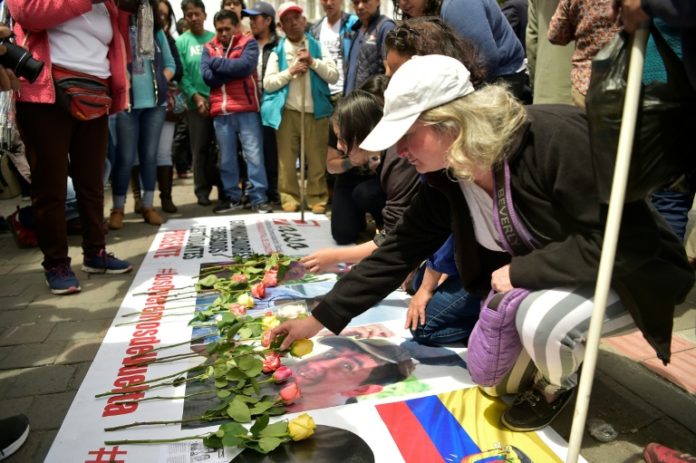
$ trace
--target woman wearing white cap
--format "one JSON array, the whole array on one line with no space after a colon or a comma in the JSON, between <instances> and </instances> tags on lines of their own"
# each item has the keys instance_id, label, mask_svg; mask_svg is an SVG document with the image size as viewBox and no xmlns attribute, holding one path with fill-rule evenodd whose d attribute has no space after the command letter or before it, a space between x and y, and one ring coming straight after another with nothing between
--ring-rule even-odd
<instances>
[{"instance_id":1,"label":"woman wearing white cap","mask_svg":"<svg viewBox=\"0 0 696 463\"><path fill-rule=\"evenodd\" d=\"M514 430L534 430L549 424L571 397L584 352L584 340L592 310L591 302L602 241L601 211L596 194L586 119L577 109L565 106L522 106L504 88L493 85L474 92L466 68L454 59L433 55L411 59L396 71L385 93L384 117L360 147L375 151L396 143L398 152L409 160L427 179L395 231L377 251L340 280L308 318L279 325L273 334L286 334L284 346L298 338L313 335L324 326L338 334L353 317L365 311L397 287L406 274L433 251L452 233L455 239L456 262L464 286L470 292L485 294L490 288L501 293L519 287L532 291L520 304L515 319L523 350L510 374L487 392L520 394L503 416L503 424ZM637 325L663 362L668 362L674 304L681 302L695 281L682 247L665 223L643 202L626 208L604 328L606 332Z\"/></svg>"}]
</instances>

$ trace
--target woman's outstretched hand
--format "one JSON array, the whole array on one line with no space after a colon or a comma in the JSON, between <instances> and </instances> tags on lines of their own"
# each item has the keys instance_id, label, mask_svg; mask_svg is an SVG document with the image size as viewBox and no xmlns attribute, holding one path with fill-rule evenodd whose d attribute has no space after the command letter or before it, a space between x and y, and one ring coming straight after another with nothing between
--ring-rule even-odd
<instances>
[{"instance_id":1,"label":"woman's outstretched hand","mask_svg":"<svg viewBox=\"0 0 696 463\"><path fill-rule=\"evenodd\" d=\"M280 347L281 350L289 349L293 342L300 339L307 339L312 337L325 327L314 317L310 315L309 317L301 319L289 320L279 325L271 331L271 337L273 340L277 336L286 335Z\"/></svg>"}]
</instances>

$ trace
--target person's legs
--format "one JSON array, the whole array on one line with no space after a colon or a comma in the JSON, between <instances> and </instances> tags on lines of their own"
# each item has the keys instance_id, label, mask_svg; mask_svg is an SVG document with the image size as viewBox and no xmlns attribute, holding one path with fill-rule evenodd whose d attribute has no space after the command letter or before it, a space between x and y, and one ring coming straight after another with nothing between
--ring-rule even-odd
<instances>
[{"instance_id":1,"label":"person's legs","mask_svg":"<svg viewBox=\"0 0 696 463\"><path fill-rule=\"evenodd\" d=\"M353 201L360 210L365 212L369 212L375 221L377 228L383 228L382 210L385 206L386 202L386 195L383 190L378 174L367 178L355 187L352 195Z\"/></svg>"},{"instance_id":2,"label":"person's legs","mask_svg":"<svg viewBox=\"0 0 696 463\"><path fill-rule=\"evenodd\" d=\"M188 118L186 114L182 115L183 116L178 117L174 127L174 136L171 147L173 160L179 178L188 178L188 169L190 168L191 148L188 126Z\"/></svg>"},{"instance_id":3,"label":"person's legs","mask_svg":"<svg viewBox=\"0 0 696 463\"><path fill-rule=\"evenodd\" d=\"M278 157L278 188L283 209L287 211L294 211L299 208L300 198L299 184L297 178L296 163L299 155L300 147L300 113L292 110L283 109L282 121L276 133L277 137Z\"/></svg>"},{"instance_id":4,"label":"person's legs","mask_svg":"<svg viewBox=\"0 0 696 463\"><path fill-rule=\"evenodd\" d=\"M318 120L314 119L313 113L305 116L305 123L307 171L307 203L314 213L321 213L325 212L328 201L328 190L326 182L326 156L328 144L328 118Z\"/></svg>"},{"instance_id":5,"label":"person's legs","mask_svg":"<svg viewBox=\"0 0 696 463\"><path fill-rule=\"evenodd\" d=\"M242 192L239 186L239 168L237 154L237 133L239 129L238 120L235 114L217 116L214 120L214 124L216 136L220 150L220 175L225 197L235 204L235 209L239 209ZM219 212L227 212L228 210L222 210Z\"/></svg>"},{"instance_id":6,"label":"person's legs","mask_svg":"<svg viewBox=\"0 0 696 463\"><path fill-rule=\"evenodd\" d=\"M193 161L194 192L198 200L200 205L211 205L209 197L213 187L217 183L217 179L211 176L211 170L210 166L212 153L210 148L211 142L210 133L211 119L206 116L202 116L193 111L187 112L189 132ZM213 158L213 166L215 162Z\"/></svg>"},{"instance_id":7,"label":"person's legs","mask_svg":"<svg viewBox=\"0 0 696 463\"><path fill-rule=\"evenodd\" d=\"M662 190L652 194L651 200L653 205L664 219L665 219L674 233L683 241L685 236L688 219L688 213L692 206L694 198L694 193L677 191Z\"/></svg>"},{"instance_id":8,"label":"person's legs","mask_svg":"<svg viewBox=\"0 0 696 463\"><path fill-rule=\"evenodd\" d=\"M260 117L258 112L246 112L236 114L239 125L239 135L242 145L243 151L243 155L246 161L248 177L247 194L253 207L259 206L268 202L267 192L268 184L263 157L263 142Z\"/></svg>"},{"instance_id":9,"label":"person's legs","mask_svg":"<svg viewBox=\"0 0 696 463\"><path fill-rule=\"evenodd\" d=\"M165 107L156 107L152 108L143 109L139 121L140 128L138 142L138 155L140 167L140 176L143 187L142 203L143 207L142 212L145 222L153 225L160 226L163 222L163 218L153 209L154 197L154 191L156 182L157 162L157 155L159 144L160 136L166 113Z\"/></svg>"},{"instance_id":10,"label":"person's legs","mask_svg":"<svg viewBox=\"0 0 696 463\"><path fill-rule=\"evenodd\" d=\"M118 141L112 166L112 198L113 204L108 223L110 229L117 230L123 228L123 218L129 182L131 181L133 165L137 154L141 125L139 121L143 110L136 109L129 111L124 111L117 113L115 122L116 128L116 136Z\"/></svg>"},{"instance_id":11,"label":"person's legs","mask_svg":"<svg viewBox=\"0 0 696 463\"><path fill-rule=\"evenodd\" d=\"M161 207L163 211L170 213L176 213L178 210L174 204L172 198L173 168L172 143L174 135L175 122L165 121L161 132L157 157L157 182L160 194Z\"/></svg>"},{"instance_id":12,"label":"person's legs","mask_svg":"<svg viewBox=\"0 0 696 463\"><path fill-rule=\"evenodd\" d=\"M55 105L27 103L16 103L16 118L19 130L24 141L27 158L30 164L32 179L32 203L39 246L44 254L43 267L48 270L59 265L70 264L65 223L65 204L68 170L68 154L71 138L76 129L77 121L66 115L64 111Z\"/></svg>"},{"instance_id":13,"label":"person's legs","mask_svg":"<svg viewBox=\"0 0 696 463\"><path fill-rule=\"evenodd\" d=\"M268 185L267 195L270 201L274 203L280 203L280 198L278 192L278 156L275 130L270 127L264 126L262 128L263 137L264 159L264 165L266 170Z\"/></svg>"},{"instance_id":14,"label":"person's legs","mask_svg":"<svg viewBox=\"0 0 696 463\"><path fill-rule=\"evenodd\" d=\"M533 388L526 391L507 376L496 389L501 392L521 391L513 405L504 413L503 422L510 429L522 431L538 429L549 424L568 401L577 382L577 372L584 358L585 342L593 307L594 288L589 285L577 288L563 288L532 292L521 304L516 316L516 325L525 352L530 358L536 369ZM610 291L601 335L609 335L624 331L636 325L615 292ZM515 365L519 372L523 369L521 365Z\"/></svg>"},{"instance_id":15,"label":"person's legs","mask_svg":"<svg viewBox=\"0 0 696 463\"><path fill-rule=\"evenodd\" d=\"M424 344L437 346L457 342L466 342L478 318L481 302L480 298L467 292L458 277L449 277L436 289L426 307L426 317L425 324L419 326L415 331L411 331L415 341Z\"/></svg>"},{"instance_id":16,"label":"person's legs","mask_svg":"<svg viewBox=\"0 0 696 463\"><path fill-rule=\"evenodd\" d=\"M353 199L353 191L360 182L352 172L345 172L336 176L335 181L331 217L331 234L338 245L354 244L359 234L365 227L365 221L364 212L359 210Z\"/></svg>"}]
</instances>

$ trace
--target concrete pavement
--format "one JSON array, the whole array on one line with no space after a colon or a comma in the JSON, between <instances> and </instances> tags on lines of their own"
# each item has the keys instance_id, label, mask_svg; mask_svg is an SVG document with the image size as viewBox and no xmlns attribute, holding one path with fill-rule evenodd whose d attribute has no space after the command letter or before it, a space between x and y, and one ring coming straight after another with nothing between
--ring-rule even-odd
<instances>
[{"instance_id":1,"label":"concrete pavement","mask_svg":"<svg viewBox=\"0 0 696 463\"><path fill-rule=\"evenodd\" d=\"M18 249L10 233L0 235L0 417L22 412L29 416L32 428L28 441L18 453L6 460L10 463L39 462L43 460L121 302L135 274L110 276L98 275L90 277L78 270L82 260L79 237L70 237L70 252L74 268L82 286L81 294L60 297L51 295L44 281L41 266L41 252L37 249ZM686 375L671 375L683 384L678 386L656 373L624 349L605 342L602 348L588 417L607 421L619 434L618 439L604 444L586 434L582 454L589 462L641 462L642 449L648 442L657 441L696 455L696 397L684 389L696 381L696 363L689 365L689 359L696 358L696 291L692 291L686 303L679 307L674 331L681 341L680 350L688 354L675 368ZM145 223L132 212L132 202L129 197L125 228L107 235L107 250L134 264L137 271L157 229ZM169 216L176 218L212 215L212 208L197 206L192 190L192 180L175 180L174 199L181 212ZM553 426L566 440L569 434L573 408L568 407ZM21 200L0 200L0 215L7 216ZM106 216L109 209L110 191L106 191Z\"/></svg>"}]
</instances>

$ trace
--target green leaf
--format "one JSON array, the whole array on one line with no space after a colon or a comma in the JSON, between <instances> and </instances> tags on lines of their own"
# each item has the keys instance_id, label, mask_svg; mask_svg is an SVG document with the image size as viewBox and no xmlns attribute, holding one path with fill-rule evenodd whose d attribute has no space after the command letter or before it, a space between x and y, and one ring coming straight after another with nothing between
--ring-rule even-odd
<instances>
[{"instance_id":1,"label":"green leaf","mask_svg":"<svg viewBox=\"0 0 696 463\"><path fill-rule=\"evenodd\" d=\"M238 332L237 334L238 334L241 340L245 340L255 336L253 336L253 333L252 328L248 327L241 328Z\"/></svg>"},{"instance_id":2,"label":"green leaf","mask_svg":"<svg viewBox=\"0 0 696 463\"><path fill-rule=\"evenodd\" d=\"M223 447L222 440L214 434L211 434L203 439L203 444L207 447L211 448L218 449Z\"/></svg>"},{"instance_id":3,"label":"green leaf","mask_svg":"<svg viewBox=\"0 0 696 463\"><path fill-rule=\"evenodd\" d=\"M285 414L287 412L286 411L285 407L280 406L276 406L267 410L267 413L272 416L276 416Z\"/></svg>"},{"instance_id":4,"label":"green leaf","mask_svg":"<svg viewBox=\"0 0 696 463\"><path fill-rule=\"evenodd\" d=\"M228 416L237 422L241 423L245 423L251 421L251 415L248 406L236 396L229 405L227 411Z\"/></svg>"},{"instance_id":5,"label":"green leaf","mask_svg":"<svg viewBox=\"0 0 696 463\"><path fill-rule=\"evenodd\" d=\"M288 432L288 425L287 421L279 421L269 425L264 429L260 431L259 435L263 437L280 437L287 436Z\"/></svg>"},{"instance_id":6,"label":"green leaf","mask_svg":"<svg viewBox=\"0 0 696 463\"><path fill-rule=\"evenodd\" d=\"M217 397L221 399L224 399L230 396L231 394L230 390L222 389L217 391Z\"/></svg>"},{"instance_id":7,"label":"green leaf","mask_svg":"<svg viewBox=\"0 0 696 463\"><path fill-rule=\"evenodd\" d=\"M245 427L238 423L234 422L228 422L220 426L220 429L224 431L225 435L233 434L234 435L246 435L247 431Z\"/></svg>"},{"instance_id":8,"label":"green leaf","mask_svg":"<svg viewBox=\"0 0 696 463\"><path fill-rule=\"evenodd\" d=\"M276 449L279 445L283 443L282 439L275 437L262 437L258 442L260 448L264 453L268 453Z\"/></svg>"},{"instance_id":9,"label":"green leaf","mask_svg":"<svg viewBox=\"0 0 696 463\"><path fill-rule=\"evenodd\" d=\"M261 414L265 412L274 406L274 402L270 401L262 401L264 402L260 402L255 405L250 409L250 413L253 415L257 415Z\"/></svg>"},{"instance_id":10,"label":"green leaf","mask_svg":"<svg viewBox=\"0 0 696 463\"><path fill-rule=\"evenodd\" d=\"M236 447L243 442L245 440L241 438L234 435L227 435L227 434L222 438L222 442L224 446L229 447Z\"/></svg>"},{"instance_id":11,"label":"green leaf","mask_svg":"<svg viewBox=\"0 0 696 463\"><path fill-rule=\"evenodd\" d=\"M215 275L208 275L208 276L200 280L199 279L198 285L204 288L208 289L213 287L215 283L219 280L217 276Z\"/></svg>"},{"instance_id":12,"label":"green leaf","mask_svg":"<svg viewBox=\"0 0 696 463\"><path fill-rule=\"evenodd\" d=\"M228 381L225 379L216 379L214 383L216 388L223 388L227 386L228 385Z\"/></svg>"},{"instance_id":13,"label":"green leaf","mask_svg":"<svg viewBox=\"0 0 696 463\"><path fill-rule=\"evenodd\" d=\"M246 379L246 374L238 368L230 368L227 373L225 377L228 381L237 381Z\"/></svg>"},{"instance_id":14,"label":"green leaf","mask_svg":"<svg viewBox=\"0 0 696 463\"><path fill-rule=\"evenodd\" d=\"M263 415L258 418L250 429L251 434L255 437L258 437L260 432L263 430L268 426L269 418L267 415Z\"/></svg>"},{"instance_id":15,"label":"green leaf","mask_svg":"<svg viewBox=\"0 0 696 463\"><path fill-rule=\"evenodd\" d=\"M263 362L258 358L252 355L248 355L238 359L238 365L241 370L249 377L254 377L258 376L261 372L263 368Z\"/></svg>"}]
</instances>

